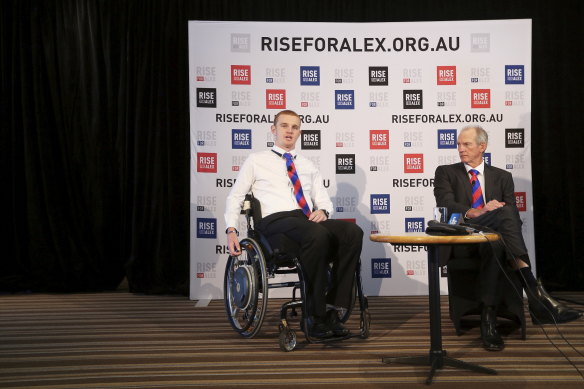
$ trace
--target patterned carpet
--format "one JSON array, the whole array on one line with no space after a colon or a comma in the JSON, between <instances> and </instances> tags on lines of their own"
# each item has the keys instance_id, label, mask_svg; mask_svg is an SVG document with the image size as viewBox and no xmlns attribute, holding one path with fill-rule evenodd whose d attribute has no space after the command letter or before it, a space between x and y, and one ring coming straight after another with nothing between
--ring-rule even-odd
<instances>
[{"instance_id":1,"label":"patterned carpet","mask_svg":"<svg viewBox=\"0 0 584 389\"><path fill-rule=\"evenodd\" d=\"M381 357L390 356L427 355L429 348L428 309L426 296L390 297L370 297L370 310L372 318L371 336L367 339L356 338L327 345L306 343L298 330L299 344L293 352L281 352L278 345L277 321L281 299L270 300L267 318L259 335L252 339L243 339L232 330L226 319L222 300L213 300L207 307L195 307L196 303L180 296L152 296L113 292L94 294L29 294L0 296L0 388L68 389L73 388L172 388L221 387L280 388L289 386L327 388L404 388L423 387L430 367L381 363ZM561 334L552 326L536 327L529 321L526 341L521 340L518 330L506 328L506 349L501 352L486 352L480 345L479 328L471 328L461 336L456 336L448 315L447 296L442 296L443 345L449 356L497 370L498 375L489 375L448 367L438 371L432 386L440 388L554 388L584 388L584 319L559 326ZM560 295L583 303L584 293ZM359 327L355 314L348 323L354 331Z\"/></svg>"}]
</instances>

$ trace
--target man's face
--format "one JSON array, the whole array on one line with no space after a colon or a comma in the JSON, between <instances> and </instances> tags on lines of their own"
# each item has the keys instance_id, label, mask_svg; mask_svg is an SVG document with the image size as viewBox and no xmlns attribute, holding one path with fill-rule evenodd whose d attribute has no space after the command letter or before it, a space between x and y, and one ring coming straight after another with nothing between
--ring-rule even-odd
<instances>
[{"instance_id":1,"label":"man's face","mask_svg":"<svg viewBox=\"0 0 584 389\"><path fill-rule=\"evenodd\" d=\"M472 128L465 131L463 131L459 134L457 143L460 160L474 168L475 167L481 164L483 152L486 150L486 144L484 143L478 144L476 140L476 130Z\"/></svg>"},{"instance_id":2,"label":"man's face","mask_svg":"<svg viewBox=\"0 0 584 389\"><path fill-rule=\"evenodd\" d=\"M275 145L287 151L294 149L297 140L301 133L300 128L301 124L299 118L293 115L285 114L281 114L278 119L276 126L272 125L271 130L275 137Z\"/></svg>"}]
</instances>

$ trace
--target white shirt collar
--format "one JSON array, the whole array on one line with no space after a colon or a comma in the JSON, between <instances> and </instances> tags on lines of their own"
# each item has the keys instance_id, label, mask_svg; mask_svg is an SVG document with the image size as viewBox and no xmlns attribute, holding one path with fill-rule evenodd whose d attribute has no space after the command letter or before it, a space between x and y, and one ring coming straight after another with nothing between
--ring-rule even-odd
<instances>
[{"instance_id":1,"label":"white shirt collar","mask_svg":"<svg viewBox=\"0 0 584 389\"><path fill-rule=\"evenodd\" d=\"M290 153L295 159L297 155L296 149L293 149L289 151L287 151L275 145L272 148L272 150L276 151L277 153L282 155L286 153Z\"/></svg>"},{"instance_id":2,"label":"white shirt collar","mask_svg":"<svg viewBox=\"0 0 584 389\"><path fill-rule=\"evenodd\" d=\"M474 169L478 171L480 175L483 175L484 177L484 168L485 166L484 159L481 163L481 164L474 168L465 163L464 165L467 172L468 174L469 170Z\"/></svg>"}]
</instances>

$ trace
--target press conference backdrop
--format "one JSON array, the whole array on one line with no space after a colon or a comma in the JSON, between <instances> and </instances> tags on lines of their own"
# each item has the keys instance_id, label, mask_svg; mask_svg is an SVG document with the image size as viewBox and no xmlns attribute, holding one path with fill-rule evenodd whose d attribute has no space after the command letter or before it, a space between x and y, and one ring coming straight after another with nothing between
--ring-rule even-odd
<instances>
[{"instance_id":1,"label":"press conference backdrop","mask_svg":"<svg viewBox=\"0 0 584 389\"><path fill-rule=\"evenodd\" d=\"M276 113L283 109L291 109L302 115L302 135L297 144L299 151L319 168L335 208L333 217L357 223L366 232L361 260L364 292L369 295L415 295L427 293L427 261L424 247L397 247L371 242L367 238L370 233L393 234L424 230L434 208L433 177L436 166L458 162L456 139L461 127L470 124L480 124L488 131L490 139L486 155L486 163L511 171L514 177L517 203L524 225L524 237L533 258L534 254L530 151L531 63L531 20L469 21L382 23L358 23L227 22L189 21L189 70L191 149L191 267L190 298L195 299L223 298L223 269L228 257L223 216L226 198L241 166L250 153L270 148L274 143L270 127ZM245 221L242 216L238 229L245 235ZM288 296L290 291L280 290L274 296ZM441 282L441 292L447 293L446 282Z\"/></svg>"}]
</instances>

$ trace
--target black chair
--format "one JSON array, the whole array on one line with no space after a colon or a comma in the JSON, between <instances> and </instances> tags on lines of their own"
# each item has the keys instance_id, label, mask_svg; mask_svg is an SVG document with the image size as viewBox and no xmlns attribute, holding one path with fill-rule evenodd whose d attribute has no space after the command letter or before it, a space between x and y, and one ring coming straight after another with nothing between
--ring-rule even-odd
<instances>
[{"instance_id":1,"label":"black chair","mask_svg":"<svg viewBox=\"0 0 584 389\"><path fill-rule=\"evenodd\" d=\"M448 279L449 301L449 314L455 328L456 333L459 337L462 333L463 321L466 326L472 324L472 320L466 320L468 316L481 314L482 307L477 290L480 267L479 251L476 245L453 245L451 257L447 264L446 270ZM521 337L524 341L526 337L526 325L522 293L522 286L515 273L509 269L505 269L500 280L496 298L497 304L497 316L509 320L521 329Z\"/></svg>"},{"instance_id":2,"label":"black chair","mask_svg":"<svg viewBox=\"0 0 584 389\"><path fill-rule=\"evenodd\" d=\"M283 304L280 311L279 344L282 351L292 351L297 345L296 333L288 324L288 315L296 316L296 307L302 310L301 329L310 328L309 317L304 305L306 290L301 262L298 258L298 245L283 234L272 236L268 239L253 227L261 218L260 202L249 193L245 199L242 211L247 221L247 237L240 240L242 252L240 256L229 256L226 266L224 281L224 302L228 319L233 329L243 337L252 338L259 332L263 323L267 307L269 289L276 288L292 287L292 300ZM360 316L360 328L359 333L341 337L325 339L316 339L309 336L308 331L304 331L308 343L319 343L350 338L356 336L366 339L369 335L370 321L367 297L363 295L359 262L356 269L352 300L348 309L339 312L339 318L343 323L347 321L351 314L356 301L359 300ZM298 281L270 283L270 279L281 274L297 274ZM296 297L299 290L301 297Z\"/></svg>"}]
</instances>

